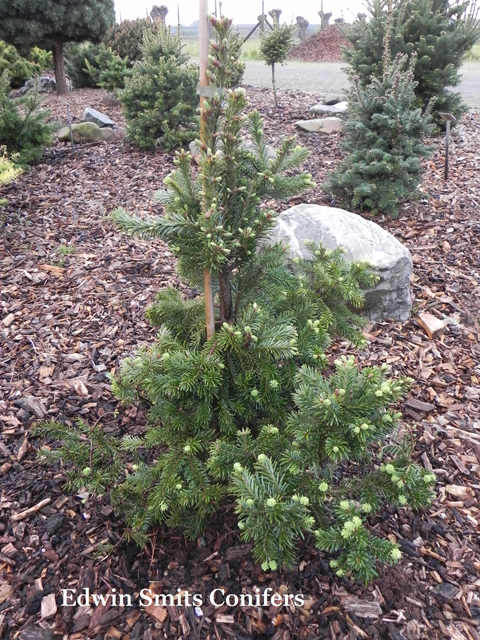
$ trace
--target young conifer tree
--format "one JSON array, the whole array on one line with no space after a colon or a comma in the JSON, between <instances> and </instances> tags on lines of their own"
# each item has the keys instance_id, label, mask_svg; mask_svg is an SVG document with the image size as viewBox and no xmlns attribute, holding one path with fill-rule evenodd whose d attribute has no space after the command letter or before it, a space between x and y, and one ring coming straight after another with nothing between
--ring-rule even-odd
<instances>
[{"instance_id":1,"label":"young conifer tree","mask_svg":"<svg viewBox=\"0 0 480 640\"><path fill-rule=\"evenodd\" d=\"M357 370L352 359L337 359L334 374L328 378L320 371L327 363L325 351L331 333L339 330L359 342L359 318L349 313L346 303L361 306L362 286L372 285L376 278L365 263L346 264L341 251L328 251L312 244L312 260L298 262L295 272L287 268L284 246L261 246L277 215L265 205L274 198L284 200L312 186L310 174L294 172L308 154L290 138L283 141L274 159L268 158L262 119L256 111L245 115L247 101L244 89L233 89L205 101L206 128L197 171L188 152L177 152L176 169L156 197L166 215L142 219L117 209L113 216L121 230L141 237L166 239L177 256L180 276L201 290L204 270L210 269L215 296L215 331L207 339L204 299L185 300L174 288L160 291L147 316L159 329L155 342L125 361L113 383L115 395L127 403L141 398L150 404L149 427L144 437L126 437L121 451L96 427L86 432L84 423L63 438L64 425L43 424L40 433L63 441L58 457L77 465L77 476L69 478L71 486L113 484L112 501L126 516L133 538L142 543L150 526L159 523L181 527L192 538L203 533L208 518L230 494L235 498L241 536L254 542L254 555L264 570L293 566L298 539L314 531L318 547L336 555L331 564L339 575L351 575L367 581L375 575L375 561L396 562L401 555L396 544L372 534L367 520L387 502L415 508L429 503L434 476L413 464L409 447L398 444L388 447L388 438L400 417L388 408L404 394L409 381L386 379L386 367ZM142 451L126 478L122 473L125 457ZM211 81L219 80L221 67L213 64ZM250 137L252 151L242 146L246 135Z\"/></svg>"},{"instance_id":2,"label":"young conifer tree","mask_svg":"<svg viewBox=\"0 0 480 640\"><path fill-rule=\"evenodd\" d=\"M351 72L352 87L349 93L349 107L345 120L345 139L342 146L348 154L329 177L329 188L345 207L398 216L400 204L413 196L421 180L422 172L421 159L431 154L432 147L425 145L424 138L432 133L434 128L431 115L433 101L423 110L416 105L414 71L416 60L414 55L408 63L407 55L398 55L392 62L390 46L393 15L390 11L384 38L384 50L382 58L383 72L380 79L372 75L366 85L361 81L359 76Z\"/></svg>"}]
</instances>

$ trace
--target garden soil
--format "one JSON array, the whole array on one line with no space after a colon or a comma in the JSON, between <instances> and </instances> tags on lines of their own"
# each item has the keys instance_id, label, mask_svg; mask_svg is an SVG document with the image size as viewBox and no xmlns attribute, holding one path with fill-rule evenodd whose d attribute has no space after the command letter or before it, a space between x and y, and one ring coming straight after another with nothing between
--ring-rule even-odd
<instances>
[{"instance_id":1,"label":"garden soil","mask_svg":"<svg viewBox=\"0 0 480 640\"><path fill-rule=\"evenodd\" d=\"M155 332L143 314L158 290L172 284L188 296L196 295L177 280L174 258L164 242L135 240L116 231L108 216L117 205L142 215L162 213L151 197L173 167L173 154L138 152L123 140L105 144L77 146L74 153L66 142L46 150L43 160L0 193L9 203L0 205L0 280L0 639L5 640L82 640L86 638L128 640L186 639L363 640L478 640L480 636L480 399L480 331L478 323L480 304L480 113L468 113L453 135L449 181L443 180L444 142L436 138L436 153L427 161L419 200L406 204L397 220L374 218L411 250L414 266L412 285L414 312L408 322L388 321L365 327L369 346L355 354L360 366L388 363L392 376L408 375L415 379L409 397L401 405L404 431L411 435L416 460L437 475L437 498L430 508L417 514L405 509L388 509L369 523L378 535L398 542L404 554L398 566L382 569L369 587L332 576L326 555L315 549L312 537L298 543L299 564L295 572L263 572L239 537L232 504L227 503L199 540L187 541L181 531L155 528L143 550L126 540L123 524L112 509L108 498L67 492L64 469L41 466L36 453L43 443L31 435L31 426L40 419L58 419L70 425L80 418L116 436L144 432L146 406L121 407L111 394L109 374L114 374L123 358L154 339ZM159 593L177 593L177 589L203 594L204 606L132 607L63 607L60 590L66 588L101 594L124 592L135 598L143 587ZM253 104L264 114L266 136L273 145L294 130L294 120L305 118L316 97L299 93L279 92L280 110L275 109L270 91L249 88ZM219 587L232 594L251 593L256 589L306 596L302 607L215 607L208 602L208 594ZM299 140L312 151L307 166L320 186L341 157L341 135L299 134ZM120 109L103 107L101 90L80 90L68 96L74 121L79 121L86 105L103 111L123 126ZM420 311L449 322L443 335L431 340L418 322ZM306 195L283 204L267 203L279 210L300 202L337 205L319 186ZM57 122L65 122L65 105L52 95L47 101ZM351 352L349 343L334 342L328 352L330 360Z\"/></svg>"}]
</instances>

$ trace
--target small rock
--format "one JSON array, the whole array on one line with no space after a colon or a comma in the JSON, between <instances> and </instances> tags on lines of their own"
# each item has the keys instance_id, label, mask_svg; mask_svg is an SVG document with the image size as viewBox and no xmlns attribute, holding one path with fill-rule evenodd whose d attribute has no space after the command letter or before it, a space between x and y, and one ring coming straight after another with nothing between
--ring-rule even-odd
<instances>
[{"instance_id":1,"label":"small rock","mask_svg":"<svg viewBox=\"0 0 480 640\"><path fill-rule=\"evenodd\" d=\"M20 89L22 95L31 89L35 88L40 93L45 93L51 91L56 91L56 83L54 79L47 77L41 76L35 79L30 79L26 81L24 86Z\"/></svg>"},{"instance_id":2,"label":"small rock","mask_svg":"<svg viewBox=\"0 0 480 640\"><path fill-rule=\"evenodd\" d=\"M46 629L36 626L38 627L29 627L22 630L19 635L19 640L53 640L53 633L50 629Z\"/></svg>"},{"instance_id":3,"label":"small rock","mask_svg":"<svg viewBox=\"0 0 480 640\"><path fill-rule=\"evenodd\" d=\"M347 100L347 96L343 94L327 94L324 98L322 102L326 105L335 105L339 103Z\"/></svg>"},{"instance_id":4,"label":"small rock","mask_svg":"<svg viewBox=\"0 0 480 640\"><path fill-rule=\"evenodd\" d=\"M102 100L102 104L106 106L113 107L121 105L119 101L113 93L107 93L103 96Z\"/></svg>"},{"instance_id":5,"label":"small rock","mask_svg":"<svg viewBox=\"0 0 480 640\"><path fill-rule=\"evenodd\" d=\"M74 143L88 143L114 140L116 136L112 128L101 128L96 124L92 122L84 122L72 125L72 131ZM70 142L70 131L67 125L58 131L57 136L59 140Z\"/></svg>"},{"instance_id":6,"label":"small rock","mask_svg":"<svg viewBox=\"0 0 480 640\"><path fill-rule=\"evenodd\" d=\"M314 119L298 121L294 124L299 128L308 132L317 132L329 134L343 131L343 121L337 117L328 117L321 119Z\"/></svg>"},{"instance_id":7,"label":"small rock","mask_svg":"<svg viewBox=\"0 0 480 640\"><path fill-rule=\"evenodd\" d=\"M83 122L92 122L96 124L101 128L108 127L113 128L115 124L109 117L102 113L94 109L87 107L84 112L83 117Z\"/></svg>"},{"instance_id":8,"label":"small rock","mask_svg":"<svg viewBox=\"0 0 480 640\"><path fill-rule=\"evenodd\" d=\"M436 586L432 589L431 594L436 598L444 602L450 602L457 594L459 590L456 586L450 583L446 582L442 582Z\"/></svg>"},{"instance_id":9,"label":"small rock","mask_svg":"<svg viewBox=\"0 0 480 640\"><path fill-rule=\"evenodd\" d=\"M340 112L336 105L330 105L330 106L319 103L310 108L309 112L313 115L322 114L335 114Z\"/></svg>"},{"instance_id":10,"label":"small rock","mask_svg":"<svg viewBox=\"0 0 480 640\"><path fill-rule=\"evenodd\" d=\"M55 534L57 530L61 527L65 519L64 513L57 513L52 515L47 519L46 524L46 531L49 536Z\"/></svg>"}]
</instances>

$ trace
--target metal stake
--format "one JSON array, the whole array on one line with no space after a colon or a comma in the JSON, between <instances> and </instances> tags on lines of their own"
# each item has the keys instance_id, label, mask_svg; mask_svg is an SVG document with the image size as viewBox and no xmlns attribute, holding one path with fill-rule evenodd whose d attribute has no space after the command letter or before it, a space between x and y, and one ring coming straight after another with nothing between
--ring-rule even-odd
<instances>
[{"instance_id":1,"label":"metal stake","mask_svg":"<svg viewBox=\"0 0 480 640\"><path fill-rule=\"evenodd\" d=\"M450 127L452 122L456 123L456 118L452 114L443 112L438 112L438 114L442 120L446 122L446 137L445 160L445 170L444 179L448 181L449 171L449 155L450 133Z\"/></svg>"}]
</instances>

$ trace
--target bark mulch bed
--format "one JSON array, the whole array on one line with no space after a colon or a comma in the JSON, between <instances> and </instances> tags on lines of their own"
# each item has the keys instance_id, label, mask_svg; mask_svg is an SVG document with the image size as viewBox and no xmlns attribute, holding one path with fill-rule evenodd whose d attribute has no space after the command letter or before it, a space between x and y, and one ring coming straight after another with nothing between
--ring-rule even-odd
<instances>
[{"instance_id":1,"label":"bark mulch bed","mask_svg":"<svg viewBox=\"0 0 480 640\"><path fill-rule=\"evenodd\" d=\"M44 160L1 192L9 203L0 207L1 234L0 399L0 638L31 640L113 638L117 640L267 638L278 640L431 639L480 640L480 485L479 358L480 114L468 113L453 137L450 181L443 181L443 140L437 139L437 152L426 163L421 199L407 205L397 221L375 219L410 248L414 263L414 314L405 324L393 321L368 326L369 347L356 355L361 364L389 363L394 375L411 375L415 380L411 394L403 405L404 427L415 435L415 457L438 476L437 499L429 510L416 514L404 509L387 511L371 523L379 534L398 541L405 554L397 567L381 569L379 577L367 588L332 576L326 556L315 549L310 538L299 546L299 569L289 573L262 573L252 558L250 545L241 544L230 505L196 542L187 542L180 531L154 531L145 550L128 543L106 496L100 499L65 492L63 470L40 466L35 455L40 443L30 436L30 426L40 418L56 418L71 424L80 417L118 435L144 428L144 406L123 410L112 397L107 376L125 356L155 337L143 314L157 290L170 284L178 285L173 257L164 243L133 240L117 232L108 219L109 211L120 205L137 212L156 213L151 196L173 167L172 155L139 152L123 141L78 147L73 156L67 144L59 143L45 153ZM280 92L280 111L274 110L270 92L252 89L249 93L266 118L266 132L273 143L294 130L294 121L305 116L316 97ZM218 587L233 595L268 588L281 594L306 594L304 607L211 606L207 595ZM340 157L339 135L300 134L300 141L312 150L308 166L319 184ZM75 589L78 595L85 587L95 594L131 593L134 606L63 607L60 589ZM138 592L152 584L157 593L177 593L177 589L204 595L202 606L138 607ZM101 107L102 91L84 90L69 95L73 117L80 120L84 106L99 107L123 125L119 109ZM432 340L418 323L418 313L426 311L449 324L442 335ZM336 204L317 187L303 201ZM65 106L50 96L54 118L64 120ZM331 347L332 356L348 352L349 345L340 341Z\"/></svg>"},{"instance_id":2,"label":"bark mulch bed","mask_svg":"<svg viewBox=\"0 0 480 640\"><path fill-rule=\"evenodd\" d=\"M289 58L295 60L300 60L306 62L343 62L342 51L343 48L351 48L351 44L341 32L341 28L349 28L346 24L339 28L335 25L331 25L325 29L318 32L303 42L292 47L289 53Z\"/></svg>"}]
</instances>

